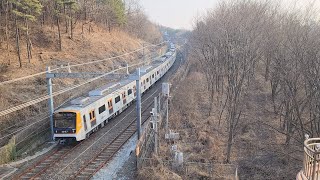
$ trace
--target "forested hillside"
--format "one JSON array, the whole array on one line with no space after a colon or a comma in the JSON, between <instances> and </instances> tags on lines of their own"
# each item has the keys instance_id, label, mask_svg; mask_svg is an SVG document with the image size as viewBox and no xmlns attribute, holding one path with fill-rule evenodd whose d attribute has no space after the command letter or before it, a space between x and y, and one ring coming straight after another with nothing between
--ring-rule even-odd
<instances>
[{"instance_id":1,"label":"forested hillside","mask_svg":"<svg viewBox=\"0 0 320 180\"><path fill-rule=\"evenodd\" d=\"M158 26L149 21L138 0L17 0L0 0L0 83L6 81L45 71L47 66L54 68L58 67L104 59L103 63L99 63L73 68L71 72L107 72L126 64L134 64L140 61L144 52L146 61L151 56L151 52L156 53L160 48L151 48L150 44L157 44L163 40ZM15 159L25 152L30 151L47 140L47 133L48 121L37 121L37 125L27 126L42 118L48 112L47 101L37 104L4 116L0 117L0 143L1 147L9 142L17 142L15 148L18 154L9 157L0 159L0 163L6 162ZM0 86L0 110L5 110L11 107L30 101L47 94L45 74ZM54 98L54 106L58 107L69 99L79 96L108 82L104 79L81 88L63 94ZM67 88L85 81L85 79L59 79L54 81L54 92ZM124 54L135 51L136 52L118 58L108 59L108 58ZM142 46L150 46L142 51Z\"/></svg>"},{"instance_id":2,"label":"forested hillside","mask_svg":"<svg viewBox=\"0 0 320 180\"><path fill-rule=\"evenodd\" d=\"M132 0L128 0L124 1L120 0L2 0L0 6L0 52L2 56L0 58L2 73L8 65L22 67L29 63L39 60L43 61L43 54L48 51L51 52L62 52L68 50L69 46L76 47L71 42L76 42L76 46L80 42L90 41L88 38L100 32L102 37L107 32L111 33L118 32L125 33L134 38L142 39L152 43L158 42L161 38L159 31L156 26L149 21L138 1ZM96 42L92 42L91 46L86 47L87 49L94 48ZM123 35L116 34L112 37L123 37Z\"/></svg>"}]
</instances>

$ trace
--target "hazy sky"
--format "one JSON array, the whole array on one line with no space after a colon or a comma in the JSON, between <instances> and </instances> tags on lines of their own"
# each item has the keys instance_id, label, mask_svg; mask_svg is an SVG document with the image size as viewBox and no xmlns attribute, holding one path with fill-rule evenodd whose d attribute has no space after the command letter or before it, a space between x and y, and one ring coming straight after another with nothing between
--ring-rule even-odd
<instances>
[{"instance_id":1,"label":"hazy sky","mask_svg":"<svg viewBox=\"0 0 320 180\"><path fill-rule=\"evenodd\" d=\"M206 10L214 8L221 0L140 0L140 2L149 17L153 22L158 23L162 25L174 28L182 28L191 30L193 22L194 17L205 13ZM274 0L277 2L281 2L284 8L289 8L295 4L299 7L303 6L314 0ZM317 6L315 7L320 7L320 0L315 0Z\"/></svg>"},{"instance_id":2,"label":"hazy sky","mask_svg":"<svg viewBox=\"0 0 320 180\"><path fill-rule=\"evenodd\" d=\"M142 6L147 14L153 22L158 23L162 25L174 28L178 28L191 29L192 27L192 22L194 17L205 12L209 8L213 8L218 1L219 0L140 0Z\"/></svg>"}]
</instances>

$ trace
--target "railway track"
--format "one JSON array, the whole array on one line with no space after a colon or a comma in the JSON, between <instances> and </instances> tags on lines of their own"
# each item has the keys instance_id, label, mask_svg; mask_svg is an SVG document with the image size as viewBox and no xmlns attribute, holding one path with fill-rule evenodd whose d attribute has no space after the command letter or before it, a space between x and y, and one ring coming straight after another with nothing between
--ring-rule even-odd
<instances>
[{"instance_id":1,"label":"railway track","mask_svg":"<svg viewBox=\"0 0 320 180\"><path fill-rule=\"evenodd\" d=\"M60 145L54 149L52 153L43 158L25 171L17 176L12 179L35 179L41 175L41 174L45 173L47 169L51 167L53 165L61 160L81 144L83 142L80 142L75 145L71 145L65 146Z\"/></svg>"},{"instance_id":2,"label":"railway track","mask_svg":"<svg viewBox=\"0 0 320 180\"><path fill-rule=\"evenodd\" d=\"M114 138L111 143L108 144L98 153L89 161L77 171L74 175L69 178L72 179L80 179L87 180L91 178L97 172L106 165L125 143L135 134L136 130L136 117L128 126L124 128L119 131L119 135ZM143 116L146 117L142 122L143 123L147 121L150 117L150 114L148 111L151 106L153 105L153 100L145 109L141 114L148 113L148 117L147 115Z\"/></svg>"}]
</instances>

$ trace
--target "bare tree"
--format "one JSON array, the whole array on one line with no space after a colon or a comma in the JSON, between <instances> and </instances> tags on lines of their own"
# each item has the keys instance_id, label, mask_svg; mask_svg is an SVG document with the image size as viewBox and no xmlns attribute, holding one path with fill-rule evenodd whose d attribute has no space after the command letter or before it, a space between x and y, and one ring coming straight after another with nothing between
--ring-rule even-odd
<instances>
[{"instance_id":1,"label":"bare tree","mask_svg":"<svg viewBox=\"0 0 320 180\"><path fill-rule=\"evenodd\" d=\"M211 115L212 104L215 95L217 97L219 105L219 116L225 120L228 133L226 155L226 162L230 164L230 158L232 145L245 109L243 105L247 93L247 89L250 85L251 80L254 76L256 64L261 57L260 49L262 45L262 33L266 23L267 17L268 4L248 1L238 1L231 3L223 3L214 11L203 20L198 22L195 30L193 34L193 42L195 54L199 56L199 60L206 73L208 88L210 95L210 106L209 115Z\"/></svg>"}]
</instances>

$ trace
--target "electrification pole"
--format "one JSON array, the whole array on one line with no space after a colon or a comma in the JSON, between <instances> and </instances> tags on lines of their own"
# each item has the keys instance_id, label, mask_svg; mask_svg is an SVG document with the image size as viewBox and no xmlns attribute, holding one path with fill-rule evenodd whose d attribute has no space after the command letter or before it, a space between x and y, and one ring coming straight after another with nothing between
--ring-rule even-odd
<instances>
[{"instance_id":1,"label":"electrification pole","mask_svg":"<svg viewBox=\"0 0 320 180\"><path fill-rule=\"evenodd\" d=\"M141 133L141 89L140 85L141 87L140 80L140 68L138 68L137 71L136 88L137 93L136 94L136 104L137 118L136 127L137 125L138 140L140 139Z\"/></svg>"},{"instance_id":2,"label":"electrification pole","mask_svg":"<svg viewBox=\"0 0 320 180\"><path fill-rule=\"evenodd\" d=\"M48 86L47 88L49 97L48 104L50 116L49 115L50 119L50 126L52 139L54 142L54 136L53 123L53 119L54 107L53 103L52 86L52 80L51 78L47 76L46 78L47 80L47 86ZM48 75L51 71L50 67L47 67L47 73Z\"/></svg>"},{"instance_id":3,"label":"electrification pole","mask_svg":"<svg viewBox=\"0 0 320 180\"><path fill-rule=\"evenodd\" d=\"M157 104L158 106L157 101L157 97L155 97L154 100L154 112L153 117L154 115L153 119L154 123L154 132L155 130L154 135L155 139L154 140L154 150L155 154L158 154L158 117Z\"/></svg>"},{"instance_id":4,"label":"electrification pole","mask_svg":"<svg viewBox=\"0 0 320 180\"><path fill-rule=\"evenodd\" d=\"M169 106L170 90L170 84L168 83L163 83L162 86L162 92L165 98L166 102L166 121L165 128L167 134L168 132L169 127L168 122L169 110Z\"/></svg>"}]
</instances>

